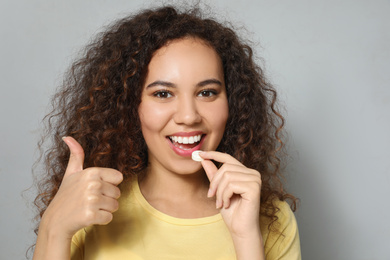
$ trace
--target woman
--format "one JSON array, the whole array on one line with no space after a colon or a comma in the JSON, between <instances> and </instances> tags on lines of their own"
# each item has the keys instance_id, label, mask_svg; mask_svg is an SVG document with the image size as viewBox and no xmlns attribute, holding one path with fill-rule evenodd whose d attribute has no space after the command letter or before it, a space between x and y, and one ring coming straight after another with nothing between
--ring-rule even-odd
<instances>
[{"instance_id":1,"label":"woman","mask_svg":"<svg viewBox=\"0 0 390 260\"><path fill-rule=\"evenodd\" d=\"M53 146L46 155L47 175L41 186L42 190L36 200L41 217L34 259L266 259L300 259L299 237L294 216L285 200L291 199L295 208L295 198L284 191L280 179L280 160L277 155L283 144L279 137L284 120L276 110L276 93L253 61L251 48L243 43L232 30L210 19L203 19L197 10L181 13L171 6L154 10L146 10L117 22L88 47L85 56L73 65L61 91L56 96L55 110L49 115L50 130L55 131ZM191 160L192 152L200 151L201 162Z\"/></svg>"}]
</instances>

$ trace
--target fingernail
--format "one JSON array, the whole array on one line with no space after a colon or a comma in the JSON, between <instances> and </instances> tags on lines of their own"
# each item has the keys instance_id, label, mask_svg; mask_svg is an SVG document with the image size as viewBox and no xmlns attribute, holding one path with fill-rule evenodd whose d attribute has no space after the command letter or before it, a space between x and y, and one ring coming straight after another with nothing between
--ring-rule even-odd
<instances>
[{"instance_id":1,"label":"fingernail","mask_svg":"<svg viewBox=\"0 0 390 260\"><path fill-rule=\"evenodd\" d=\"M66 140L64 139L68 136L64 136L61 138L64 142Z\"/></svg>"}]
</instances>

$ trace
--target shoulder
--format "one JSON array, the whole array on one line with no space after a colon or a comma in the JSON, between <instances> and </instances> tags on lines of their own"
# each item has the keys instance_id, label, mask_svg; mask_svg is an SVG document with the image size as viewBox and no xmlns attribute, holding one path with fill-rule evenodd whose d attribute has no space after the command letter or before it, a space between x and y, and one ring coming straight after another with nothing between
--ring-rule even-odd
<instances>
[{"instance_id":1,"label":"shoulder","mask_svg":"<svg viewBox=\"0 0 390 260\"><path fill-rule=\"evenodd\" d=\"M277 220L272 224L269 229L268 225L262 227L264 229L263 235L265 251L267 259L301 259L300 246L298 227L295 216L288 203L284 201L276 200L273 204L279 209L276 213ZM267 224L270 224L269 220Z\"/></svg>"},{"instance_id":2,"label":"shoulder","mask_svg":"<svg viewBox=\"0 0 390 260\"><path fill-rule=\"evenodd\" d=\"M295 216L289 205L286 201L282 201L277 199L271 202L276 209L275 217L278 218L274 221L273 221L268 217L262 215L261 218L261 222L262 230L266 231L268 231L263 234L268 235L272 235L275 233L283 233L284 230L289 227L297 227Z\"/></svg>"},{"instance_id":3,"label":"shoulder","mask_svg":"<svg viewBox=\"0 0 390 260\"><path fill-rule=\"evenodd\" d=\"M281 226L279 227L284 229L292 225L296 227L297 227L295 216L289 204L285 201L282 201L278 200L274 202L274 204L278 209L276 215L278 218L277 223Z\"/></svg>"}]
</instances>

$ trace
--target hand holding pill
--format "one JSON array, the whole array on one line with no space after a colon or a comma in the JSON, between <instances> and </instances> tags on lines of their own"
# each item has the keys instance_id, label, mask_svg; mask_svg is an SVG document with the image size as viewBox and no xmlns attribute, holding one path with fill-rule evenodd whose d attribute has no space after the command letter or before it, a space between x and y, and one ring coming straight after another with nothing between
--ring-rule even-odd
<instances>
[{"instance_id":1,"label":"hand holding pill","mask_svg":"<svg viewBox=\"0 0 390 260\"><path fill-rule=\"evenodd\" d=\"M246 167L231 155L215 151L201 151L202 159L201 163L210 181L209 191L207 197L216 197L216 208L219 208L223 218L232 235L250 234L254 226L258 226L259 220L261 185L261 176L258 171ZM211 160L222 163L222 165L219 169Z\"/></svg>"}]
</instances>

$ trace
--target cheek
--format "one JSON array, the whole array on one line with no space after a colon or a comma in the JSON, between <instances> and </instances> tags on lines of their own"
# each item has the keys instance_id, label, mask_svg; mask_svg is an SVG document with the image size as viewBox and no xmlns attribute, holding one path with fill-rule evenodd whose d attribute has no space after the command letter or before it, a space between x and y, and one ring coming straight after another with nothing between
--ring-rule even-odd
<instances>
[{"instance_id":1,"label":"cheek","mask_svg":"<svg viewBox=\"0 0 390 260\"><path fill-rule=\"evenodd\" d=\"M141 123L142 132L145 134L150 131L154 131L153 132L161 130L165 125L169 117L169 112L164 107L156 106L156 104L150 104L146 102L145 103L141 103L138 111Z\"/></svg>"},{"instance_id":2,"label":"cheek","mask_svg":"<svg viewBox=\"0 0 390 260\"><path fill-rule=\"evenodd\" d=\"M221 102L217 105L212 108L209 108L207 111L209 121L211 124L214 132L215 131L221 138L224 132L229 113L228 110L228 106L227 101L225 102Z\"/></svg>"},{"instance_id":3,"label":"cheek","mask_svg":"<svg viewBox=\"0 0 390 260\"><path fill-rule=\"evenodd\" d=\"M219 130L221 137L222 138L223 133L224 135L225 128L227 121L229 113L228 112L228 107L226 106L227 107L220 112L216 117L216 126Z\"/></svg>"}]
</instances>

